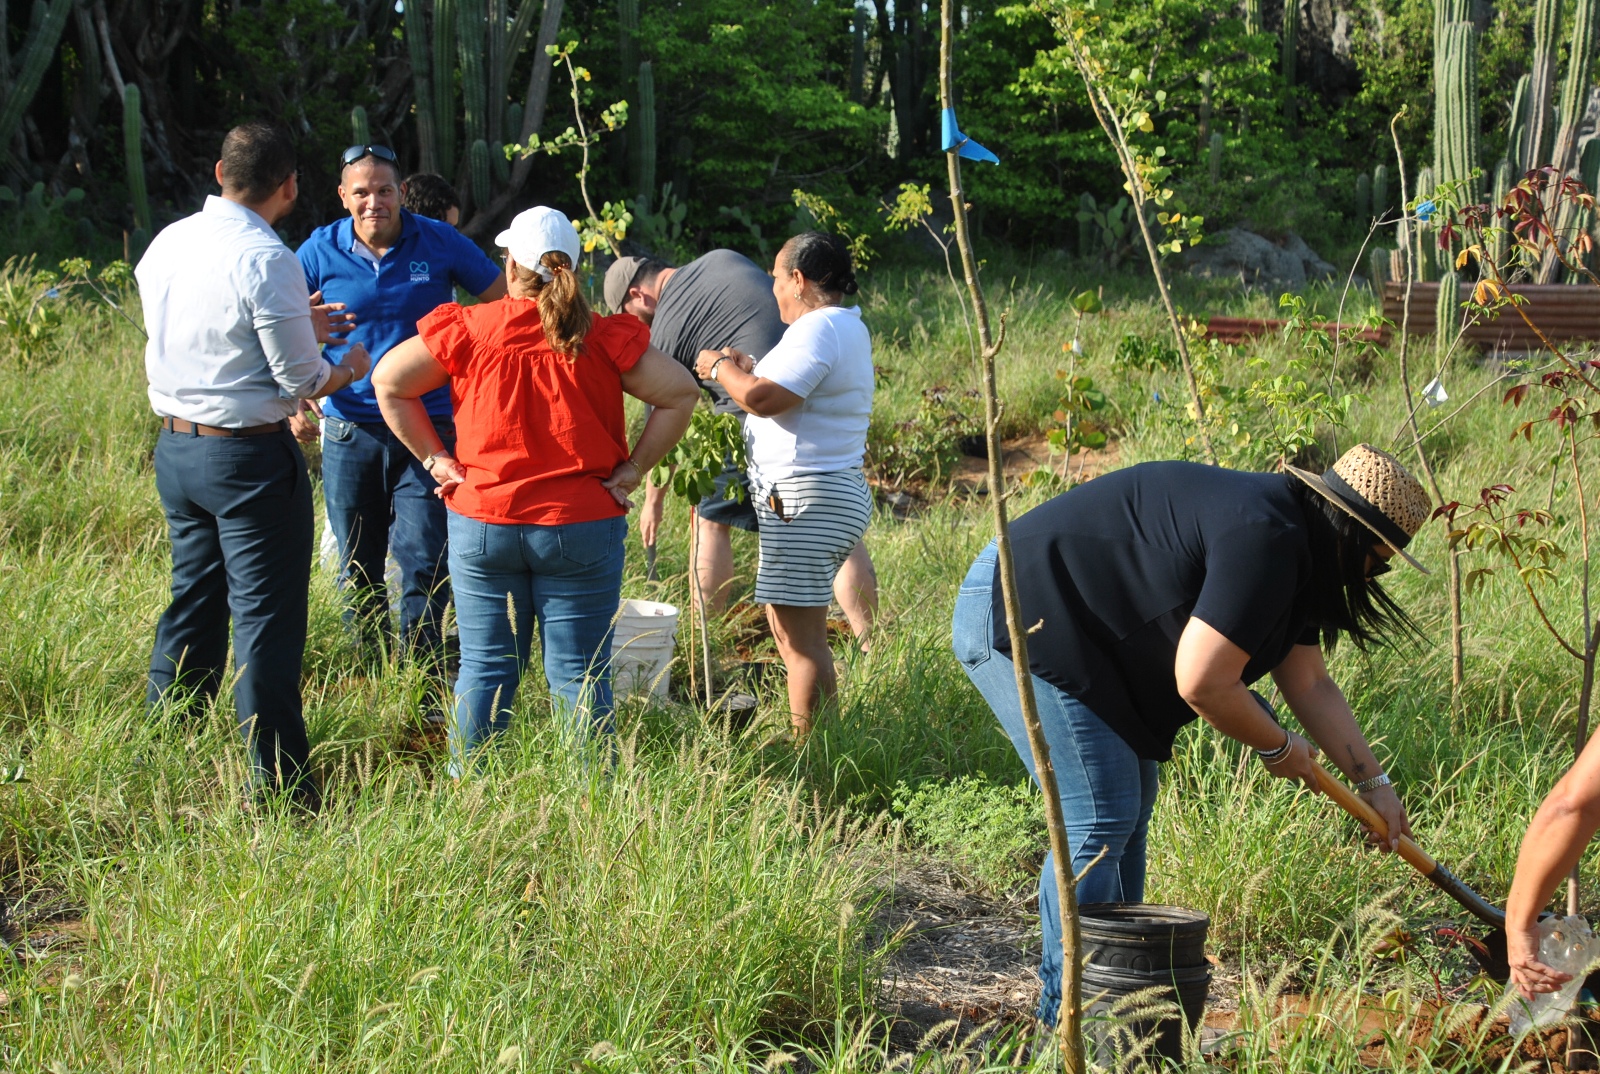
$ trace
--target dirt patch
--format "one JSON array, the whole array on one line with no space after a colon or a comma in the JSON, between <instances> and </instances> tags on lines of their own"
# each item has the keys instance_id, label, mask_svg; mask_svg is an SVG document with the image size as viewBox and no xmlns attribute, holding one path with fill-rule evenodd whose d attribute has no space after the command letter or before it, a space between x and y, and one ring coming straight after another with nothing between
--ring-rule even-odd
<instances>
[{"instance_id":1,"label":"dirt patch","mask_svg":"<svg viewBox=\"0 0 1600 1074\"><path fill-rule=\"evenodd\" d=\"M881 942L895 946L881 982L880 1007L892 1020L890 1043L895 1049L914 1050L935 1027L954 1021L963 1024L956 1037L987 1022L1000 1026L1030 1022L1040 988L1036 975L1040 947L1036 919L1022 903L991 898L963 889L952 876L932 865L920 865L897 874L879 908L875 929Z\"/></svg>"},{"instance_id":2,"label":"dirt patch","mask_svg":"<svg viewBox=\"0 0 1600 1074\"><path fill-rule=\"evenodd\" d=\"M1057 478L1070 483L1080 483L1119 466L1119 444L1113 440L1100 450L1084 451L1069 457L1050 449L1047 433L1035 432L1026 436L1002 441L1004 475L1008 482L1027 480L1040 469L1047 470ZM953 471L951 483L953 489L971 494L988 488L988 461L986 457L969 455L962 458Z\"/></svg>"}]
</instances>

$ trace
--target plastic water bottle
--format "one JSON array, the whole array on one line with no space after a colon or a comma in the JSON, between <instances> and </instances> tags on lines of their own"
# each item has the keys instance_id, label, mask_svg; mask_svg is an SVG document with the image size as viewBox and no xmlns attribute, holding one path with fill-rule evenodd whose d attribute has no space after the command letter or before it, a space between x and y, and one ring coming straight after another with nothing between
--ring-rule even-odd
<instances>
[{"instance_id":1,"label":"plastic water bottle","mask_svg":"<svg viewBox=\"0 0 1600 1074\"><path fill-rule=\"evenodd\" d=\"M1586 919L1576 914L1565 918L1550 916L1540 921L1539 960L1551 968L1571 974L1573 978L1554 993L1540 993L1531 1001L1524 998L1513 983L1507 989L1513 1000L1510 1011L1510 1033L1514 1038L1534 1029L1554 1024L1568 1016L1583 984L1586 971L1600 958L1600 938L1593 933Z\"/></svg>"}]
</instances>

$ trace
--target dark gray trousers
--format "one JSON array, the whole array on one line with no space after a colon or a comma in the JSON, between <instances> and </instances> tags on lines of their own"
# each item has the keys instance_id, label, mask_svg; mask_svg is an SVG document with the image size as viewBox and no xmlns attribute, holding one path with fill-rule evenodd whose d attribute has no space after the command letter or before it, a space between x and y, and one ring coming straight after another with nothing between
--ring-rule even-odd
<instances>
[{"instance_id":1,"label":"dark gray trousers","mask_svg":"<svg viewBox=\"0 0 1600 1074\"><path fill-rule=\"evenodd\" d=\"M225 670L230 615L233 623L235 697L240 729L251 752L258 789L297 789L308 772L309 747L302 714L300 680L307 629L308 592L312 549L312 498L306 464L296 441L286 430L254 437L209 437L161 431L155 455L157 488L168 522L172 548L172 601L158 622L146 697L152 708L166 700L210 700L220 688Z\"/></svg>"}]
</instances>

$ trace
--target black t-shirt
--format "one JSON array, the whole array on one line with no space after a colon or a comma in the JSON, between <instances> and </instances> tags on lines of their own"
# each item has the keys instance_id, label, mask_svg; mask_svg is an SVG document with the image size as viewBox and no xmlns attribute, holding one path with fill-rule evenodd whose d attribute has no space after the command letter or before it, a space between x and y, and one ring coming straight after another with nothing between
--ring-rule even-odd
<instances>
[{"instance_id":1,"label":"black t-shirt","mask_svg":"<svg viewBox=\"0 0 1600 1074\"><path fill-rule=\"evenodd\" d=\"M651 325L651 343L693 372L699 351L732 346L758 360L776 345L785 331L773 292L773 277L741 254L730 250L714 250L674 271L662 289ZM712 396L714 410L719 413L745 413L717 383L707 380L699 383Z\"/></svg>"},{"instance_id":2,"label":"black t-shirt","mask_svg":"<svg viewBox=\"0 0 1600 1074\"><path fill-rule=\"evenodd\" d=\"M1142 758L1167 760L1178 730L1197 716L1176 691L1174 664L1179 637L1193 614L1251 655L1241 679L1249 685L1281 663L1295 645L1317 643L1309 605L1310 556L1305 517L1287 475L1237 472L1193 463L1157 462L1114 471L1060 495L1015 520L1010 531L1025 624L1041 624L1027 639L1032 672L1086 704ZM998 579L994 589L994 648L1011 654Z\"/></svg>"}]
</instances>

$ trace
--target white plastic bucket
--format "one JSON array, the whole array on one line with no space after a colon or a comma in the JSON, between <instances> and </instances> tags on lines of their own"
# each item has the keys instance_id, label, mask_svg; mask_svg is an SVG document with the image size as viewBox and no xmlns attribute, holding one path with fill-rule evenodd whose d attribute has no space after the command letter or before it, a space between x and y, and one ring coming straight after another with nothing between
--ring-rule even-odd
<instances>
[{"instance_id":1,"label":"white plastic bucket","mask_svg":"<svg viewBox=\"0 0 1600 1074\"><path fill-rule=\"evenodd\" d=\"M617 697L629 697L648 693L662 699L667 697L670 684L670 666L673 656L679 609L667 603L624 598L621 603L615 627L612 648L613 691Z\"/></svg>"}]
</instances>

